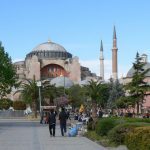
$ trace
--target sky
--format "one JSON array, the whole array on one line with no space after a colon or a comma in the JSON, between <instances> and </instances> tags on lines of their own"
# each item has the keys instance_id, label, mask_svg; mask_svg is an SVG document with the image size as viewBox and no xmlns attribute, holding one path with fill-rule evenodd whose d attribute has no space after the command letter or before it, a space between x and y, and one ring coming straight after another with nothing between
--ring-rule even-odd
<instances>
[{"instance_id":1,"label":"sky","mask_svg":"<svg viewBox=\"0 0 150 150\"><path fill-rule=\"evenodd\" d=\"M103 43L104 55L105 79L109 79L112 74L112 49L113 27L116 26L118 53L118 76L120 77L125 76L135 60L136 53L138 51L140 55L144 54L150 55L150 5L150 0L11 0L0 0L0 40L11 58L12 58L13 62L24 59L27 54L32 51L33 48L40 44L48 41L49 38L53 42L61 45L74 56L78 56L81 64L82 65L90 68L90 70L100 76L100 64L99 60L100 54L100 42L102 39Z\"/></svg>"}]
</instances>

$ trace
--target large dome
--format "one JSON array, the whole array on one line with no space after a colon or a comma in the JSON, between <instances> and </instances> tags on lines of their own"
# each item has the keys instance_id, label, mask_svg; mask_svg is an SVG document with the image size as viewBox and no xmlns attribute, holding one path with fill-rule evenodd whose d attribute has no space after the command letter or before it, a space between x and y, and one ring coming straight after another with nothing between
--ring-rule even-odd
<instances>
[{"instance_id":1,"label":"large dome","mask_svg":"<svg viewBox=\"0 0 150 150\"><path fill-rule=\"evenodd\" d=\"M46 59L63 59L72 58L72 54L70 54L70 53L66 51L64 47L58 44L48 41L49 42L47 42L40 44L34 48L31 52L26 55L26 58L32 58L32 56L36 55L38 58L43 59L43 58Z\"/></svg>"},{"instance_id":2,"label":"large dome","mask_svg":"<svg viewBox=\"0 0 150 150\"><path fill-rule=\"evenodd\" d=\"M133 67L128 71L127 76L128 78L132 78L134 74L135 71ZM145 70L150 68L150 63L146 63L143 68ZM146 77L150 76L150 72L149 70L146 74Z\"/></svg>"},{"instance_id":3,"label":"large dome","mask_svg":"<svg viewBox=\"0 0 150 150\"><path fill-rule=\"evenodd\" d=\"M53 51L66 52L65 48L58 44L48 41L48 42L43 43L37 46L32 50L34 51Z\"/></svg>"}]
</instances>

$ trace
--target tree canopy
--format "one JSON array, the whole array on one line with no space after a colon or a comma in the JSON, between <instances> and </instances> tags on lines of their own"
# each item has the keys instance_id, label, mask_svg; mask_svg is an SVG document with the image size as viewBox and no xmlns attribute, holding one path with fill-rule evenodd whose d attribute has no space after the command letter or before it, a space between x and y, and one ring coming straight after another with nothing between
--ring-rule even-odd
<instances>
[{"instance_id":1,"label":"tree canopy","mask_svg":"<svg viewBox=\"0 0 150 150\"><path fill-rule=\"evenodd\" d=\"M96 82L92 80L88 82L90 83L84 87L88 88L87 89L87 95L91 98L92 106L92 117L95 118L96 118L97 114L96 115L97 111L97 103L99 100L101 95L100 90L102 84L101 83L101 82L96 81L98 82Z\"/></svg>"},{"instance_id":2,"label":"tree canopy","mask_svg":"<svg viewBox=\"0 0 150 150\"><path fill-rule=\"evenodd\" d=\"M70 87L68 91L69 99L71 102L73 106L74 107L78 107L82 104L84 104L87 98L86 97L85 92L85 88L78 85L72 85L74 86Z\"/></svg>"},{"instance_id":3,"label":"tree canopy","mask_svg":"<svg viewBox=\"0 0 150 150\"><path fill-rule=\"evenodd\" d=\"M9 53L5 52L4 46L3 48L1 41L0 43L0 98L2 98L11 92L11 88L14 86L16 86L17 78L15 69L12 63L11 59L8 54Z\"/></svg>"},{"instance_id":4,"label":"tree canopy","mask_svg":"<svg viewBox=\"0 0 150 150\"><path fill-rule=\"evenodd\" d=\"M143 80L146 78L146 74L150 69L150 68L146 69L144 69L144 65L147 63L142 61L142 56L141 58L139 54L138 51L136 55L135 62L133 63L134 73L132 79L132 81L125 86L125 89L128 90L130 95L128 96L132 97L132 98L134 102L137 106L137 113L139 113L139 104L142 104L145 96L147 95L147 93L150 89L150 87L148 83Z\"/></svg>"},{"instance_id":5,"label":"tree canopy","mask_svg":"<svg viewBox=\"0 0 150 150\"><path fill-rule=\"evenodd\" d=\"M39 101L38 103L39 93L39 89L37 85L37 80L36 82L35 77L34 75L33 80L26 79L26 80L22 82L20 86L20 90L19 90L15 93L20 92L21 92L21 96L22 100L24 100L26 103L31 105L34 112L35 117L37 117L37 109L38 105Z\"/></svg>"},{"instance_id":6,"label":"tree canopy","mask_svg":"<svg viewBox=\"0 0 150 150\"><path fill-rule=\"evenodd\" d=\"M109 97L108 102L107 106L108 104L108 108L112 109L117 107L116 104L117 99L121 98L120 97L125 95L124 88L123 90L123 85L118 82L120 81L116 80L115 81L112 79L110 79L109 88Z\"/></svg>"}]
</instances>

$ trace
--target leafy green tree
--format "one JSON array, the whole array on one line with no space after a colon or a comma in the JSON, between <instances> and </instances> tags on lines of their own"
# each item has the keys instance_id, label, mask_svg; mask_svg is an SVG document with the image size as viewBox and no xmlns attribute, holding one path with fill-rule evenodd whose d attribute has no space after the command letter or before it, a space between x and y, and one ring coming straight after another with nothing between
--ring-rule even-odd
<instances>
[{"instance_id":1,"label":"leafy green tree","mask_svg":"<svg viewBox=\"0 0 150 150\"><path fill-rule=\"evenodd\" d=\"M74 85L68 89L68 93L69 99L71 102L73 107L76 108L74 107L79 107L80 105L85 103L86 99L85 92L84 93L84 88L78 85Z\"/></svg>"},{"instance_id":2,"label":"leafy green tree","mask_svg":"<svg viewBox=\"0 0 150 150\"><path fill-rule=\"evenodd\" d=\"M107 103L109 96L109 84L104 83L102 84L101 85L99 91L100 96L98 100L98 104L99 104L101 108L106 108L107 107Z\"/></svg>"},{"instance_id":3,"label":"leafy green tree","mask_svg":"<svg viewBox=\"0 0 150 150\"><path fill-rule=\"evenodd\" d=\"M58 95L58 91L55 85L51 85L49 84L47 85L43 84L42 92L43 98L44 99L48 99L49 101L49 103L50 105L54 105L54 100Z\"/></svg>"},{"instance_id":4,"label":"leafy green tree","mask_svg":"<svg viewBox=\"0 0 150 150\"><path fill-rule=\"evenodd\" d=\"M118 98L115 103L116 103L117 108L121 108L122 110L122 108L127 109L128 107L128 106L132 105L133 106L134 105L134 101L132 97L124 96L122 96Z\"/></svg>"},{"instance_id":5,"label":"leafy green tree","mask_svg":"<svg viewBox=\"0 0 150 150\"><path fill-rule=\"evenodd\" d=\"M112 109L116 108L116 102L119 97L120 99L120 97L125 95L124 88L123 90L123 85L118 82L120 81L116 80L115 81L112 79L110 79L109 87L110 89L109 90L109 94L108 105L107 103L108 107L108 108Z\"/></svg>"},{"instance_id":6,"label":"leafy green tree","mask_svg":"<svg viewBox=\"0 0 150 150\"><path fill-rule=\"evenodd\" d=\"M150 89L150 87L147 82L144 81L146 73L150 70L150 68L146 69L144 69L144 67L146 63L142 61L142 56L141 58L139 54L138 51L136 55L135 62L133 64L134 73L132 79L132 81L125 86L125 89L129 92L129 96L133 98L134 104L138 105L137 106L137 113L139 113L139 107L141 103L142 105L145 95L146 97L147 93Z\"/></svg>"},{"instance_id":7,"label":"leafy green tree","mask_svg":"<svg viewBox=\"0 0 150 150\"><path fill-rule=\"evenodd\" d=\"M15 69L12 63L11 59L8 54L9 53L5 52L4 47L3 48L1 41L0 44L0 99L4 97L11 92L11 89L12 87L17 85L16 82L17 82L17 78Z\"/></svg>"}]
</instances>

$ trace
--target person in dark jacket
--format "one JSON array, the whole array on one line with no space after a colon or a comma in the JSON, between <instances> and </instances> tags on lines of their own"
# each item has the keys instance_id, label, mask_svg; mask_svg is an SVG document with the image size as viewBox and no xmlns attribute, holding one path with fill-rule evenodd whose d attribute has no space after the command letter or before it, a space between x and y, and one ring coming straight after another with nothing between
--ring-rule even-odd
<instances>
[{"instance_id":1,"label":"person in dark jacket","mask_svg":"<svg viewBox=\"0 0 150 150\"><path fill-rule=\"evenodd\" d=\"M49 119L48 120L49 124L49 128L50 136L55 136L55 132L56 120L56 113L55 115L53 108L51 111L50 109Z\"/></svg>"},{"instance_id":2,"label":"person in dark jacket","mask_svg":"<svg viewBox=\"0 0 150 150\"><path fill-rule=\"evenodd\" d=\"M67 113L66 113L64 108L63 107L59 115L60 125L61 130L61 134L63 137L65 132L66 134L67 129L66 128L66 124L68 116Z\"/></svg>"}]
</instances>

